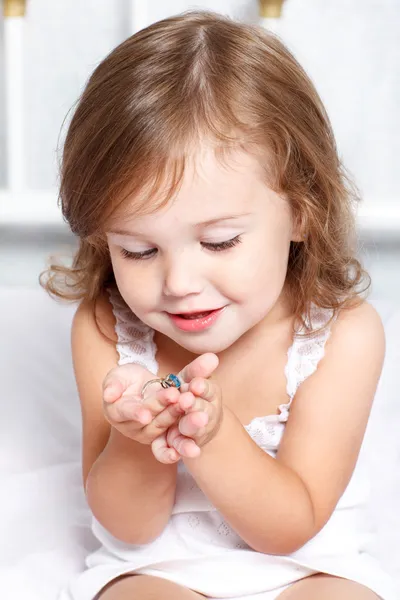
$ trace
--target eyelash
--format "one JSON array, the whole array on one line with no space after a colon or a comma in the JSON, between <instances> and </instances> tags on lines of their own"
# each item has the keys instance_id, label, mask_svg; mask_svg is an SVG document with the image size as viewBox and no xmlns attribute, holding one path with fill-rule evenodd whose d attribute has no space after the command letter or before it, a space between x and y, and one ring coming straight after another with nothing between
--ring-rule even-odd
<instances>
[{"instance_id":1,"label":"eyelash","mask_svg":"<svg viewBox=\"0 0 400 600\"><path fill-rule=\"evenodd\" d=\"M210 250L214 252L220 252L234 247L242 242L241 236L239 235L231 239L218 243L208 243L202 242L203 247ZM123 257L128 259L137 260L143 260L152 257L156 251L156 249L152 249L141 252L132 252L122 248L120 250Z\"/></svg>"}]
</instances>

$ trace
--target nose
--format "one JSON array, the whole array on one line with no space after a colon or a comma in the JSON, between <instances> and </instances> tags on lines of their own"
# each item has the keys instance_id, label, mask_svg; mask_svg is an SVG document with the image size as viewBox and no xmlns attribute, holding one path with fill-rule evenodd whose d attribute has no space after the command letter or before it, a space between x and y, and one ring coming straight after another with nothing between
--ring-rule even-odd
<instances>
[{"instance_id":1,"label":"nose","mask_svg":"<svg viewBox=\"0 0 400 600\"><path fill-rule=\"evenodd\" d=\"M203 278L197 265L195 260L189 258L189 253L182 252L177 257L176 255L166 263L165 268L163 288L163 292L165 296L174 297L184 297L193 294L197 294L201 293L204 287Z\"/></svg>"}]
</instances>

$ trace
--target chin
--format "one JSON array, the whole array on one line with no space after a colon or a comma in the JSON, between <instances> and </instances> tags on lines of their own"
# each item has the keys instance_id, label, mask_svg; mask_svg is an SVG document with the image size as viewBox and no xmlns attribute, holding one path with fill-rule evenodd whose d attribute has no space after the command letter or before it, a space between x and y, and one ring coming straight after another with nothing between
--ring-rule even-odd
<instances>
[{"instance_id":1,"label":"chin","mask_svg":"<svg viewBox=\"0 0 400 600\"><path fill-rule=\"evenodd\" d=\"M219 340L211 341L213 340L203 341L194 339L185 341L181 339L182 340L175 340L177 344L184 348L188 351L192 353L197 355L201 355L209 352L211 353L218 354L222 352L228 348L236 341L235 339L231 340L223 341Z\"/></svg>"}]
</instances>

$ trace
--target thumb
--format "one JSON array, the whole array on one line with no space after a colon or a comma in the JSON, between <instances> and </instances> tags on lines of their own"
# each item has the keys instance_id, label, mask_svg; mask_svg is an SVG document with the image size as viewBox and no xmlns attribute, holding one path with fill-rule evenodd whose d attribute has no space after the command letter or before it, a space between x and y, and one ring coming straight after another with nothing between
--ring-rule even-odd
<instances>
[{"instance_id":1,"label":"thumb","mask_svg":"<svg viewBox=\"0 0 400 600\"><path fill-rule=\"evenodd\" d=\"M216 354L212 353L206 353L200 356L199 356L181 370L178 375L184 383L189 384L194 377L209 378L218 366L219 360ZM181 390L185 392L185 389Z\"/></svg>"},{"instance_id":2,"label":"thumb","mask_svg":"<svg viewBox=\"0 0 400 600\"><path fill-rule=\"evenodd\" d=\"M105 402L114 402L118 399L129 389L133 395L139 393L141 381L146 382L151 374L141 365L134 363L127 363L129 364L119 365L110 370L103 381L103 398Z\"/></svg>"},{"instance_id":3,"label":"thumb","mask_svg":"<svg viewBox=\"0 0 400 600\"><path fill-rule=\"evenodd\" d=\"M122 383L119 379L111 377L107 377L103 384L103 400L108 403L112 403L119 399L123 393L124 387Z\"/></svg>"}]
</instances>

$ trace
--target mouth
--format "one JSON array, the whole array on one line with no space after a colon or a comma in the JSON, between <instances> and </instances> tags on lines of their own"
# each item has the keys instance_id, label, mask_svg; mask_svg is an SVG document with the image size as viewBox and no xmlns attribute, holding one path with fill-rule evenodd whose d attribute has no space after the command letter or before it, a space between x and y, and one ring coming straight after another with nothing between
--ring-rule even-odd
<instances>
[{"instance_id":1,"label":"mouth","mask_svg":"<svg viewBox=\"0 0 400 600\"><path fill-rule=\"evenodd\" d=\"M218 309L212 309L189 313L181 313L177 314L167 313L174 325L179 329L183 331L188 331L192 332L199 331L210 328L215 323L219 316L226 307L222 307Z\"/></svg>"},{"instance_id":2,"label":"mouth","mask_svg":"<svg viewBox=\"0 0 400 600\"><path fill-rule=\"evenodd\" d=\"M210 309L206 310L187 313L178 313L175 314L170 312L171 316L175 316L186 319L193 319L205 317L216 310L220 310L218 309Z\"/></svg>"}]
</instances>

